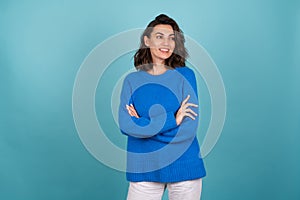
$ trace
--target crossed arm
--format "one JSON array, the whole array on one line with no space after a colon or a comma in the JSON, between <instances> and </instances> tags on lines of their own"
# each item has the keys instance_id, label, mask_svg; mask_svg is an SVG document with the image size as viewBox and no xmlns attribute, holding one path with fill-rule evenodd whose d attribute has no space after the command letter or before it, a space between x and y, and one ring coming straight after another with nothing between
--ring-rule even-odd
<instances>
[{"instance_id":1,"label":"crossed arm","mask_svg":"<svg viewBox=\"0 0 300 200\"><path fill-rule=\"evenodd\" d=\"M119 124L121 131L123 134L138 138L150 138L164 142L178 142L193 138L195 137L197 129L198 122L197 118L198 114L198 109L194 109L198 107L197 89L195 77L193 73L188 76L183 85L183 97L187 97L182 101L178 110L174 114L174 111L170 112L164 112L160 115L154 115L149 117L151 118L140 116L135 108L131 99L132 89L128 80L124 80L123 87L121 94L121 101L119 111ZM173 128L177 128L176 131L172 131Z\"/></svg>"},{"instance_id":2,"label":"crossed arm","mask_svg":"<svg viewBox=\"0 0 300 200\"><path fill-rule=\"evenodd\" d=\"M184 117L189 117L194 120L197 115L190 107L198 107L198 105L191 103L188 102L190 95L188 95L183 101L178 111L177 111L175 119L176 119L176 124L179 125L181 124ZM132 104L128 105L126 103L126 108L128 112L128 113L131 117L140 118L135 109L133 105Z\"/></svg>"}]
</instances>

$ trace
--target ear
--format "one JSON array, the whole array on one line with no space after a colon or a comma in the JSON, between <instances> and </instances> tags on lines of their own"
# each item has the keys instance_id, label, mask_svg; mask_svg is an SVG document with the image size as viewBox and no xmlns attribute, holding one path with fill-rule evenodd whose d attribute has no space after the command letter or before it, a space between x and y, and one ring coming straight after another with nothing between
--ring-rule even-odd
<instances>
[{"instance_id":1,"label":"ear","mask_svg":"<svg viewBox=\"0 0 300 200\"><path fill-rule=\"evenodd\" d=\"M146 36L144 36L144 42L147 47L149 47L149 38Z\"/></svg>"}]
</instances>

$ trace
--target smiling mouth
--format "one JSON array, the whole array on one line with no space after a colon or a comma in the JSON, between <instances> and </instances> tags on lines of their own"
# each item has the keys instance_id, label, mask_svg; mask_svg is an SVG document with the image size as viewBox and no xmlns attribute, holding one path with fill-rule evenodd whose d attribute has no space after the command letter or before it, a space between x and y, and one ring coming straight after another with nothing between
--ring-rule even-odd
<instances>
[{"instance_id":1,"label":"smiling mouth","mask_svg":"<svg viewBox=\"0 0 300 200\"><path fill-rule=\"evenodd\" d=\"M171 49L165 48L159 48L160 51L164 53L168 53L170 50Z\"/></svg>"}]
</instances>

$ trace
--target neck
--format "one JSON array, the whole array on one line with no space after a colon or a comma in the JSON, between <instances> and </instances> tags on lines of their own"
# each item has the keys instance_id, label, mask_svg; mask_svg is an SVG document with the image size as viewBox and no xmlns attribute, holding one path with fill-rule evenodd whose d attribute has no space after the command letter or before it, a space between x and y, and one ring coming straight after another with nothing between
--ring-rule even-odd
<instances>
[{"instance_id":1,"label":"neck","mask_svg":"<svg viewBox=\"0 0 300 200\"><path fill-rule=\"evenodd\" d=\"M153 75L158 75L164 73L167 69L163 63L154 63L152 68L153 69L149 70L149 74L150 73Z\"/></svg>"}]
</instances>

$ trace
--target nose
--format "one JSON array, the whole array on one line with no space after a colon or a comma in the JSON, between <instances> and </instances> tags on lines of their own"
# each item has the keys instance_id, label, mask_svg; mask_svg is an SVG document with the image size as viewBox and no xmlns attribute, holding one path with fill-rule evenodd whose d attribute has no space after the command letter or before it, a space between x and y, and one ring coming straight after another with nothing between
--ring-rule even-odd
<instances>
[{"instance_id":1,"label":"nose","mask_svg":"<svg viewBox=\"0 0 300 200\"><path fill-rule=\"evenodd\" d=\"M170 42L170 39L166 37L165 37L162 42L163 45L165 46L169 46Z\"/></svg>"}]
</instances>

